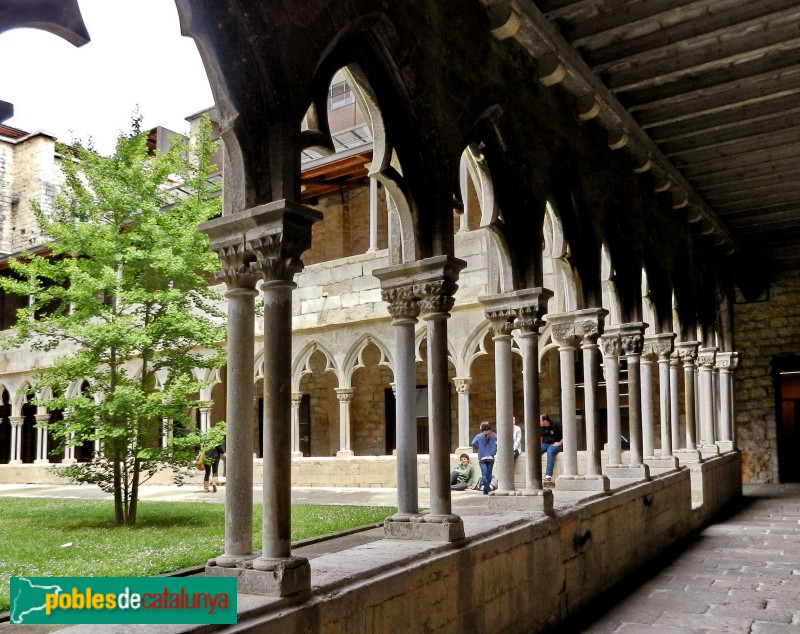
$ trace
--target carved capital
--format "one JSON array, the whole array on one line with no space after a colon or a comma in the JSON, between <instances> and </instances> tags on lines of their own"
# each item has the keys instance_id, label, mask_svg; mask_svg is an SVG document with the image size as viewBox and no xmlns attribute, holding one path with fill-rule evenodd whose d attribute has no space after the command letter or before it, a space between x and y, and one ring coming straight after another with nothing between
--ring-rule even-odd
<instances>
[{"instance_id":1,"label":"carved capital","mask_svg":"<svg viewBox=\"0 0 800 634\"><path fill-rule=\"evenodd\" d=\"M516 318L516 312L510 309L502 310L486 311L486 317L490 320L495 337L510 337L514 326L514 321Z\"/></svg>"},{"instance_id":2,"label":"carved capital","mask_svg":"<svg viewBox=\"0 0 800 634\"><path fill-rule=\"evenodd\" d=\"M351 388L335 388L336 395L340 403L345 403L353 401L354 392L354 388L350 387Z\"/></svg>"},{"instance_id":3,"label":"carved capital","mask_svg":"<svg viewBox=\"0 0 800 634\"><path fill-rule=\"evenodd\" d=\"M419 298L420 313L427 316L447 314L448 315L453 306L455 301L453 297L458 287L454 280L443 278L436 280L431 280L415 284L413 287L414 294Z\"/></svg>"},{"instance_id":4,"label":"carved capital","mask_svg":"<svg viewBox=\"0 0 800 634\"><path fill-rule=\"evenodd\" d=\"M255 261L250 263L251 270L258 273L265 282L282 281L292 281L295 275L303 270L303 263L299 256L310 247L310 236L295 236L282 232L276 232L247 241L247 249L255 256Z\"/></svg>"},{"instance_id":5,"label":"carved capital","mask_svg":"<svg viewBox=\"0 0 800 634\"><path fill-rule=\"evenodd\" d=\"M291 395L291 404L293 408L299 408L302 402L303 393L297 392L293 392Z\"/></svg>"},{"instance_id":6,"label":"carved capital","mask_svg":"<svg viewBox=\"0 0 800 634\"><path fill-rule=\"evenodd\" d=\"M716 356L716 367L722 370L734 371L739 367L739 354L736 352L718 352Z\"/></svg>"},{"instance_id":7,"label":"carved capital","mask_svg":"<svg viewBox=\"0 0 800 634\"><path fill-rule=\"evenodd\" d=\"M470 390L470 387L472 380L469 376L465 378L455 378L453 379L456 390L458 394L468 394Z\"/></svg>"},{"instance_id":8,"label":"carved capital","mask_svg":"<svg viewBox=\"0 0 800 634\"><path fill-rule=\"evenodd\" d=\"M243 238L241 244L226 246L216 251L222 268L214 274L215 278L224 282L230 288L255 288L260 276L249 268L253 257L247 248Z\"/></svg>"},{"instance_id":9,"label":"carved capital","mask_svg":"<svg viewBox=\"0 0 800 634\"><path fill-rule=\"evenodd\" d=\"M388 311L394 320L410 320L416 322L420 312L419 304L417 298L414 293L412 285L404 287L395 287L381 290L382 299L388 303Z\"/></svg>"},{"instance_id":10,"label":"carved capital","mask_svg":"<svg viewBox=\"0 0 800 634\"><path fill-rule=\"evenodd\" d=\"M640 322L625 323L620 327L619 332L621 339L621 344L622 350L626 356L633 355L640 355L642 351L644 342L644 331L648 324Z\"/></svg>"},{"instance_id":11,"label":"carved capital","mask_svg":"<svg viewBox=\"0 0 800 634\"><path fill-rule=\"evenodd\" d=\"M46 413L44 414L39 414L35 415L36 423L41 427L43 427L50 423L51 413Z\"/></svg>"},{"instance_id":12,"label":"carved capital","mask_svg":"<svg viewBox=\"0 0 800 634\"><path fill-rule=\"evenodd\" d=\"M663 333L655 335L646 335L644 339L643 354L652 357L657 357L658 359L665 360L669 359L674 347L674 343L675 333Z\"/></svg>"},{"instance_id":13,"label":"carved capital","mask_svg":"<svg viewBox=\"0 0 800 634\"><path fill-rule=\"evenodd\" d=\"M602 351L604 357L619 357L621 350L621 339L619 333L615 332L610 334L603 334L600 339L600 344Z\"/></svg>"},{"instance_id":14,"label":"carved capital","mask_svg":"<svg viewBox=\"0 0 800 634\"><path fill-rule=\"evenodd\" d=\"M710 347L706 348L702 348L698 349L697 362L699 366L705 369L713 369L715 363L717 348L715 347Z\"/></svg>"},{"instance_id":15,"label":"carved capital","mask_svg":"<svg viewBox=\"0 0 800 634\"><path fill-rule=\"evenodd\" d=\"M697 359L697 355L699 346L699 342L695 341L689 342L677 342L675 345L675 351L679 359L685 364L689 362L693 363Z\"/></svg>"},{"instance_id":16,"label":"carved capital","mask_svg":"<svg viewBox=\"0 0 800 634\"><path fill-rule=\"evenodd\" d=\"M23 426L25 418L22 416L10 416L9 421L12 427L18 427L18 428Z\"/></svg>"}]
</instances>

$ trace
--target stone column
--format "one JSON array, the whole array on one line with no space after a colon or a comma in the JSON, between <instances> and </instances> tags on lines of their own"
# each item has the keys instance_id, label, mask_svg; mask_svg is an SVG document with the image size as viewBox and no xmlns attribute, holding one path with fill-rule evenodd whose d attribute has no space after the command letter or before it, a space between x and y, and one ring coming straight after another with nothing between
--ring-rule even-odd
<instances>
[{"instance_id":1,"label":"stone column","mask_svg":"<svg viewBox=\"0 0 800 634\"><path fill-rule=\"evenodd\" d=\"M24 416L10 416L9 420L11 427L11 437L10 441L11 447L11 456L8 464L22 464L21 455L22 427L24 423Z\"/></svg>"},{"instance_id":2,"label":"stone column","mask_svg":"<svg viewBox=\"0 0 800 634\"><path fill-rule=\"evenodd\" d=\"M292 457L303 457L303 454L300 449L299 422L300 408L302 401L303 394L299 392L293 392L291 397L292 413Z\"/></svg>"},{"instance_id":3,"label":"stone column","mask_svg":"<svg viewBox=\"0 0 800 634\"><path fill-rule=\"evenodd\" d=\"M468 184L469 178L466 160L463 155L460 164L459 181L463 204L463 210L459 217L459 224L458 233L463 233L468 231L468 216L470 207L469 202Z\"/></svg>"},{"instance_id":4,"label":"stone column","mask_svg":"<svg viewBox=\"0 0 800 634\"><path fill-rule=\"evenodd\" d=\"M37 428L37 447L36 458L33 464L49 464L50 462L48 455L48 428L51 415L45 411L43 407L39 407L39 413L36 414Z\"/></svg>"},{"instance_id":5,"label":"stone column","mask_svg":"<svg viewBox=\"0 0 800 634\"><path fill-rule=\"evenodd\" d=\"M642 479L650 479L649 467L643 462L642 431L641 383L640 358L644 341L643 335L646 324L639 322L622 324L620 329L621 345L627 362L628 372L629 439L630 443L629 462L627 466L627 477Z\"/></svg>"},{"instance_id":6,"label":"stone column","mask_svg":"<svg viewBox=\"0 0 800 634\"><path fill-rule=\"evenodd\" d=\"M548 315L547 321L552 327L551 333L554 341L558 344L561 394L561 412L563 436L563 450L559 457L563 459L563 475L558 478L569 478L574 480L577 476L577 430L575 384L575 352L579 344L579 338L575 333L573 314L568 313Z\"/></svg>"},{"instance_id":7,"label":"stone column","mask_svg":"<svg viewBox=\"0 0 800 634\"><path fill-rule=\"evenodd\" d=\"M496 466L499 488L489 496L489 507L509 510L542 510L550 514L553 510L552 490L542 488L542 472L539 433L539 386L538 353L539 330L542 325L551 291L539 287L512 291L479 299L492 323L495 334L495 380L498 445L498 458ZM511 330L520 329L519 342L522 359L525 439L526 489L516 490L514 474L513 439L513 382L511 358Z\"/></svg>"},{"instance_id":8,"label":"stone column","mask_svg":"<svg viewBox=\"0 0 800 634\"><path fill-rule=\"evenodd\" d=\"M653 391L652 387L653 377L653 366L656 356L645 336L640 363L641 397L642 427L642 457L646 461L655 457L655 449L654 434L655 420L653 402Z\"/></svg>"},{"instance_id":9,"label":"stone column","mask_svg":"<svg viewBox=\"0 0 800 634\"><path fill-rule=\"evenodd\" d=\"M349 387L347 388L336 388L335 391L340 405L339 410L339 414L340 422L339 426L340 448L337 453L337 457L350 457L354 455L351 446L351 405L354 393L354 388Z\"/></svg>"},{"instance_id":10,"label":"stone column","mask_svg":"<svg viewBox=\"0 0 800 634\"><path fill-rule=\"evenodd\" d=\"M735 449L733 429L734 425L733 412L733 379L732 372L738 368L738 352L718 352L716 356L716 363L719 370L720 402L720 434L717 444L722 452L731 451Z\"/></svg>"},{"instance_id":11,"label":"stone column","mask_svg":"<svg viewBox=\"0 0 800 634\"><path fill-rule=\"evenodd\" d=\"M712 346L698 349L699 386L700 392L699 396L700 416L700 449L702 457L707 457L719 454L719 448L716 444L716 437L714 425L713 371L717 349Z\"/></svg>"},{"instance_id":12,"label":"stone column","mask_svg":"<svg viewBox=\"0 0 800 634\"><path fill-rule=\"evenodd\" d=\"M669 379L670 413L670 433L673 453L681 448L680 425L680 400L679 396L680 378L680 368L681 362L677 353L674 349L669 358Z\"/></svg>"},{"instance_id":13,"label":"stone column","mask_svg":"<svg viewBox=\"0 0 800 634\"><path fill-rule=\"evenodd\" d=\"M621 436L620 396L619 375L619 357L621 350L621 341L618 329L608 329L600 339L604 360L604 368L606 387L608 451L608 463L604 470L605 474L611 477L617 477L614 470L622 465Z\"/></svg>"},{"instance_id":14,"label":"stone column","mask_svg":"<svg viewBox=\"0 0 800 634\"><path fill-rule=\"evenodd\" d=\"M454 384L456 389L458 401L458 442L459 446L455 453L459 455L463 453L472 454L474 451L470 443L471 440L469 427L470 419L470 387L472 379L469 377L455 377Z\"/></svg>"},{"instance_id":15,"label":"stone column","mask_svg":"<svg viewBox=\"0 0 800 634\"><path fill-rule=\"evenodd\" d=\"M413 538L437 541L456 541L464 538L464 526L460 517L452 513L450 481L450 429L447 324L453 306L459 272L466 266L466 262L447 256L436 256L418 262L421 268L414 282L414 293L419 299L420 313L427 324L427 357L430 481L430 512L422 517Z\"/></svg>"},{"instance_id":16,"label":"stone column","mask_svg":"<svg viewBox=\"0 0 800 634\"><path fill-rule=\"evenodd\" d=\"M211 429L210 420L211 406L200 407L198 411L200 420L199 419L200 433L205 434ZM254 288L253 290L253 295L257 294ZM230 297L228 293L226 293L226 297Z\"/></svg>"},{"instance_id":17,"label":"stone column","mask_svg":"<svg viewBox=\"0 0 800 634\"><path fill-rule=\"evenodd\" d=\"M699 342L693 341L691 342L679 342L675 344L676 351L682 364L684 381L684 406L686 433L685 448L674 452L681 464L699 462L700 454L697 450L697 440L695 410L695 363Z\"/></svg>"},{"instance_id":18,"label":"stone column","mask_svg":"<svg viewBox=\"0 0 800 634\"><path fill-rule=\"evenodd\" d=\"M293 277L303 266L300 256L311 245L311 225L322 218L322 213L287 200L278 200L204 223L200 229L210 236L212 249L220 255L224 270L218 275L227 282L244 278L248 281L228 290L228 379L227 402L228 431L227 448L229 466L226 489L226 549L247 550L245 533L252 533L253 438L254 302L253 276L261 277L264 296L264 357L271 360L264 365L264 468L262 504L262 549L259 557L242 561L238 553L227 553L222 562L211 560L206 568L206 576L236 576L240 593L285 596L310 589L310 568L307 559L291 556L291 318ZM240 486L230 489L234 481Z\"/></svg>"},{"instance_id":19,"label":"stone column","mask_svg":"<svg viewBox=\"0 0 800 634\"><path fill-rule=\"evenodd\" d=\"M553 341L559 344L561 379L562 423L564 433L563 474L557 478L557 488L563 490L583 491L581 490L609 491L609 479L600 473L599 462L600 449L596 440L599 414L596 403L597 379L599 372L599 359L596 343L603 330L604 318L608 312L601 308L594 308L547 316L547 321L551 324ZM586 340L590 341L588 345L589 373L584 375L584 380L588 376L590 384L586 390L589 395L588 405L594 411L586 413L587 443L591 442L594 446L587 446L587 464L593 463L589 469L598 472L578 475L577 462L577 430L574 358L577 345Z\"/></svg>"},{"instance_id":20,"label":"stone column","mask_svg":"<svg viewBox=\"0 0 800 634\"><path fill-rule=\"evenodd\" d=\"M368 252L374 252L378 250L378 182L375 177L370 178L369 199L369 245Z\"/></svg>"},{"instance_id":21,"label":"stone column","mask_svg":"<svg viewBox=\"0 0 800 634\"><path fill-rule=\"evenodd\" d=\"M497 441L497 454L494 469L498 479L498 492L506 493L515 491L514 471L512 418L513 414L513 387L511 350L513 321L516 314L510 310L487 310L486 315L492 324L495 360L495 409Z\"/></svg>"},{"instance_id":22,"label":"stone column","mask_svg":"<svg viewBox=\"0 0 800 634\"><path fill-rule=\"evenodd\" d=\"M549 289L535 288L520 292L520 300L522 304L517 310L517 316L514 326L519 329L519 344L522 358L523 374L523 394L526 472L526 488L524 495L540 497L542 509L550 514L553 510L552 489L542 487L542 461L539 449L541 442L539 419L540 412L539 359L539 332L543 324L543 317L547 309L547 304L553 293Z\"/></svg>"},{"instance_id":23,"label":"stone column","mask_svg":"<svg viewBox=\"0 0 800 634\"><path fill-rule=\"evenodd\" d=\"M399 526L419 514L418 491L416 421L415 404L416 381L415 376L415 326L418 322L419 306L411 284L404 286L398 285L401 271L384 269L373 272L381 280L383 300L387 302L395 335L395 361L393 390L395 395L396 411L396 440L397 500L398 512L385 524L387 537L396 532L402 533Z\"/></svg>"},{"instance_id":24,"label":"stone column","mask_svg":"<svg viewBox=\"0 0 800 634\"><path fill-rule=\"evenodd\" d=\"M584 404L587 448L586 453L586 472L583 483L585 489L610 490L609 478L601 473L600 421L598 395L598 389L600 370L600 356L597 341L602 331L604 317L607 312L603 311L598 317L598 331L591 331L583 336L581 345L583 357L584 383Z\"/></svg>"},{"instance_id":25,"label":"stone column","mask_svg":"<svg viewBox=\"0 0 800 634\"><path fill-rule=\"evenodd\" d=\"M646 345L648 349L658 360L659 393L660 453L658 457L647 458L646 462L652 471L656 469L660 472L677 469L678 463L673 454L672 443L672 428L670 374L670 357L673 350L675 334L671 333L662 333L657 335L646 337Z\"/></svg>"},{"instance_id":26,"label":"stone column","mask_svg":"<svg viewBox=\"0 0 800 634\"><path fill-rule=\"evenodd\" d=\"M226 448L225 525L225 551L215 560L215 566L233 570L253 552L253 512L252 499L253 477L253 459L254 343L256 286L259 277L244 264L251 254L245 245L227 250L216 249L222 266L216 277L226 283L227 314ZM199 409L201 434L210 430L210 405Z\"/></svg>"}]
</instances>

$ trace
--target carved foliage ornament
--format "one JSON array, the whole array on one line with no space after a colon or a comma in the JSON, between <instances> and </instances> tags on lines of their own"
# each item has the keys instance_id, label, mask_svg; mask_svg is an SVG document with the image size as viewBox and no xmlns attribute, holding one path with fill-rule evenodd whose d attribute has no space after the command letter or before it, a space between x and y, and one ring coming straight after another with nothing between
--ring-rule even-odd
<instances>
[{"instance_id":1,"label":"carved foliage ornament","mask_svg":"<svg viewBox=\"0 0 800 634\"><path fill-rule=\"evenodd\" d=\"M625 334L621 336L621 345L626 355L637 355L641 354L643 348L644 338L642 334Z\"/></svg>"},{"instance_id":2,"label":"carved foliage ornament","mask_svg":"<svg viewBox=\"0 0 800 634\"><path fill-rule=\"evenodd\" d=\"M470 378L454 378L454 382L456 390L458 394L468 394L469 392L470 386L472 379Z\"/></svg>"},{"instance_id":3,"label":"carved foliage ornament","mask_svg":"<svg viewBox=\"0 0 800 634\"><path fill-rule=\"evenodd\" d=\"M407 286L381 290L382 300L388 303L388 311L393 319L407 319L416 320L420 312L420 310L417 299L411 286Z\"/></svg>"},{"instance_id":4,"label":"carved foliage ornament","mask_svg":"<svg viewBox=\"0 0 800 634\"><path fill-rule=\"evenodd\" d=\"M458 287L454 281L447 279L442 279L422 283L414 284L413 289L420 302L420 312L423 314L448 314L454 305L454 295Z\"/></svg>"},{"instance_id":5,"label":"carved foliage ornament","mask_svg":"<svg viewBox=\"0 0 800 634\"><path fill-rule=\"evenodd\" d=\"M254 270L260 272L265 281L291 281L296 273L302 271L304 265L299 255L309 247L308 239L289 235L279 231L247 242L247 248L256 256L256 261L251 263L250 267Z\"/></svg>"},{"instance_id":6,"label":"carved foliage ornament","mask_svg":"<svg viewBox=\"0 0 800 634\"><path fill-rule=\"evenodd\" d=\"M622 343L620 338L617 334L613 336L604 336L600 338L600 343L604 357L619 357L621 351Z\"/></svg>"},{"instance_id":7,"label":"carved foliage ornament","mask_svg":"<svg viewBox=\"0 0 800 634\"><path fill-rule=\"evenodd\" d=\"M514 326L514 320L516 316L515 311L509 309L507 310L486 311L487 318L491 321L493 330L495 336L510 336Z\"/></svg>"},{"instance_id":8,"label":"carved foliage ornament","mask_svg":"<svg viewBox=\"0 0 800 634\"><path fill-rule=\"evenodd\" d=\"M516 319L514 323L514 328L518 328L522 330L523 334L538 332L544 323L542 318L547 307L536 304L518 308L516 312Z\"/></svg>"}]
</instances>

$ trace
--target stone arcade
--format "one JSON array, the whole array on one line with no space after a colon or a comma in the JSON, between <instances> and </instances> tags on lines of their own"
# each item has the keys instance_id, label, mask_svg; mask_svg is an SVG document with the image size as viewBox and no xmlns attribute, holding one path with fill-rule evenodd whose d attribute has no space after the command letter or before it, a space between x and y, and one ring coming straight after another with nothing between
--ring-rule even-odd
<instances>
[{"instance_id":1,"label":"stone arcade","mask_svg":"<svg viewBox=\"0 0 800 634\"><path fill-rule=\"evenodd\" d=\"M777 464L776 394L755 381L772 364L776 391L797 365L798 298L794 234L767 228L798 221L797 174L781 158L798 156L792 132L770 146L725 136L737 120L721 117L729 105L692 92L691 73L718 73L734 84L750 51L722 36L726 65L716 67L709 51L692 48L692 66L677 68L694 13L675 7L658 11L639 1L626 19L607 1L396 3L314 1L283 4L176 0L184 33L196 40L211 82L225 155L223 216L202 226L219 256L228 305L228 359L224 416L229 425L225 552L208 564L207 575L238 575L242 592L258 596L244 620L257 627L328 631L435 630L529 631L557 623L712 517L740 493L742 464L751 478L797 477ZM357 469L360 484L378 483L387 464L392 471L399 512L386 522L386 540L310 562L292 555L289 538L290 486L317 468L320 482L351 483L329 475ZM300 156L312 150L320 166L336 148L328 114L332 80L344 74L371 134L366 209L351 198L337 207L309 195ZM482 417L497 423L499 487L480 516L455 516L447 479L454 453L464 450ZM542 487L539 451L529 452L515 464L511 456L511 416L522 413L527 448L538 446L537 414L545 409L561 416L565 441L555 493ZM756 7L718 13L705 28L732 29L733 20L762 25L777 57L757 69L762 97L778 80L783 22L797 18L797 8L788 6L771 17ZM8 357L4 391L10 464L22 464L24 424L33 414L22 396L28 366ZM314 387L329 444L299 458L304 390ZM708 127L665 117L643 94L648 90L673 110L697 98L710 113ZM251 486L259 476L264 482L263 550L253 554ZM395 423L376 431L359 423L382 389ZM771 115L789 128L787 112L761 110L751 101L742 105L762 136L783 128L765 123ZM743 397L733 393L739 355L754 367ZM262 435L254 438L256 385L263 391ZM747 166L756 171L757 193L734 200L748 185ZM431 487L431 508L418 512L419 485ZM739 243L745 237L772 259L756 260ZM256 324L253 300L264 297L264 324ZM348 248L333 256L335 235L347 235ZM78 28L53 15L55 32ZM424 416L418 411L418 385L426 386ZM769 333L769 359L757 346ZM47 459L41 433L36 459ZM464 592L451 592L467 570ZM330 373L338 385L324 391Z\"/></svg>"}]
</instances>

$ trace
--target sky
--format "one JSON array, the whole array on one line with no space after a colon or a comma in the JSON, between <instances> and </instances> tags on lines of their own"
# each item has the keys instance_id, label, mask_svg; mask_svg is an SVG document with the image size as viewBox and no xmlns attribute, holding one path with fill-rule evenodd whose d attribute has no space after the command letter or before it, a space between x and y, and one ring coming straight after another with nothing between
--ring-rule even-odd
<instances>
[{"instance_id":1,"label":"sky","mask_svg":"<svg viewBox=\"0 0 800 634\"><path fill-rule=\"evenodd\" d=\"M194 39L181 36L176 6L173 0L78 0L91 41L79 48L48 32L25 28L0 32L0 99L14 104L15 115L4 124L29 132L45 131L65 142L93 139L96 148L103 154L113 153L114 143L120 131L128 131L137 106L143 118L143 130L160 125L176 132L188 132L186 117L213 105L213 99Z\"/></svg>"}]
</instances>

